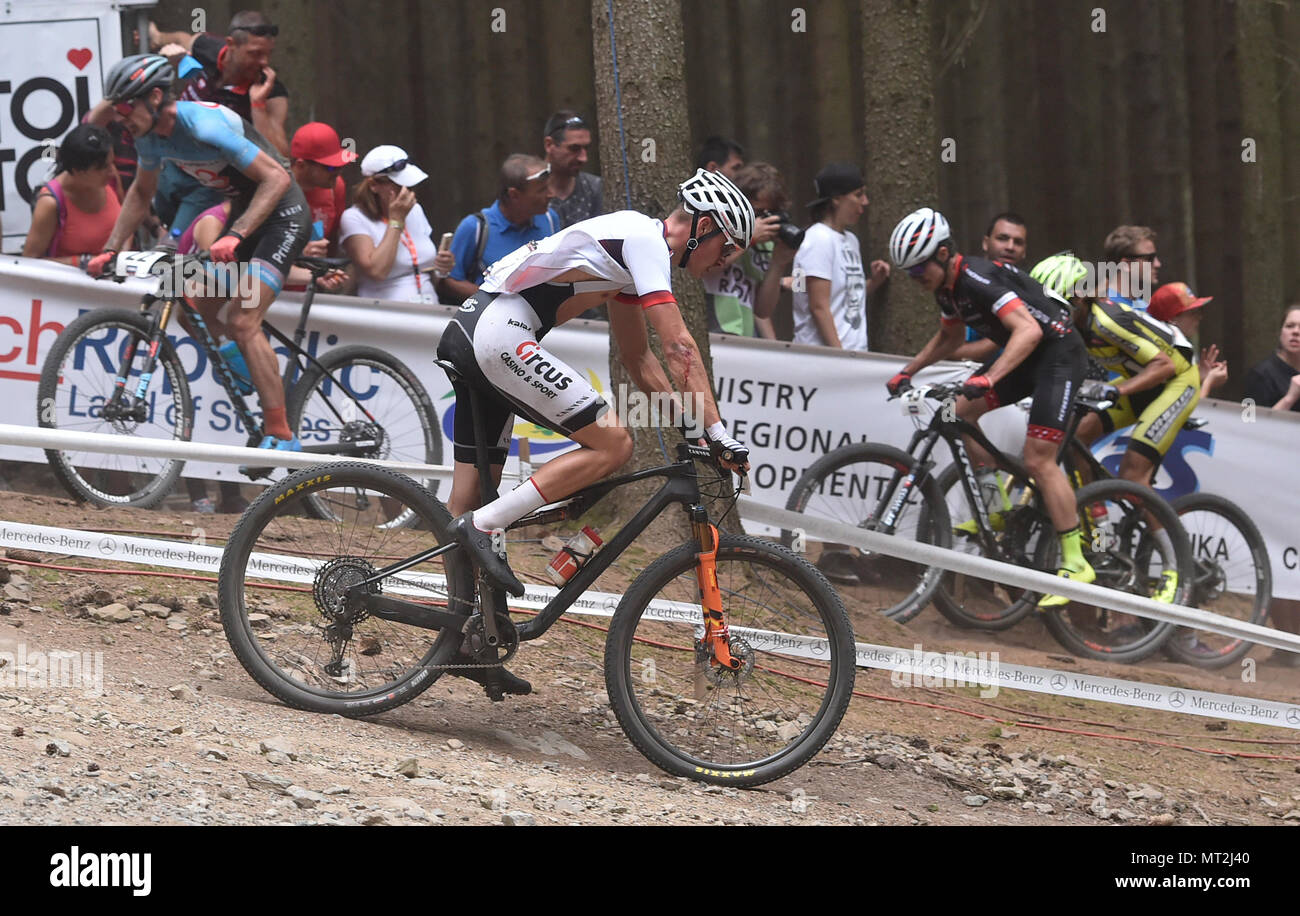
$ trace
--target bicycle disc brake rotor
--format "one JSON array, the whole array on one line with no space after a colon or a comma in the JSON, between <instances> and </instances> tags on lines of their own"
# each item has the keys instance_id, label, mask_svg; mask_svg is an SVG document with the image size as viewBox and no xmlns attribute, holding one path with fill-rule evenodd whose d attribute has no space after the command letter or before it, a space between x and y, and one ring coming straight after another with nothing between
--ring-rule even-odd
<instances>
[{"instance_id":1,"label":"bicycle disc brake rotor","mask_svg":"<svg viewBox=\"0 0 1300 916\"><path fill-rule=\"evenodd\" d=\"M719 664L712 663L711 657L706 655L707 662L706 677L716 686L738 686L747 680L755 665L755 653L751 645L740 637L732 636L729 642L729 650L732 657L741 661L740 667L733 669L729 669Z\"/></svg>"},{"instance_id":2,"label":"bicycle disc brake rotor","mask_svg":"<svg viewBox=\"0 0 1300 916\"><path fill-rule=\"evenodd\" d=\"M346 597L347 590L375 574L375 566L363 559L345 556L335 558L323 564L317 572L313 585L313 595L318 609L330 625L345 623L349 625L359 623L370 615L363 609L346 607ZM379 594L382 590L380 583L374 583L368 589L368 594Z\"/></svg>"}]
</instances>

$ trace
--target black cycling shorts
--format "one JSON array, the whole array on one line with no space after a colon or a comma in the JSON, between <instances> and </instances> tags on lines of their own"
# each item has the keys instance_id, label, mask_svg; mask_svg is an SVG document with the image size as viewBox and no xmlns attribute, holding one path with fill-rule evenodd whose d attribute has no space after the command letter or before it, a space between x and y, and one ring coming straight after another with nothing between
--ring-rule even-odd
<instances>
[{"instance_id":1,"label":"black cycling shorts","mask_svg":"<svg viewBox=\"0 0 1300 916\"><path fill-rule=\"evenodd\" d=\"M452 381L456 397L453 431L455 461L472 464L476 461L475 434L471 402L481 419L491 464L503 464L509 452L515 413L540 426L570 436L592 423L608 410L608 405L582 374L545 349L539 342L547 330L534 303L522 294L479 293L467 299L443 333L437 352L439 358L453 363L461 377Z\"/></svg>"},{"instance_id":2,"label":"black cycling shorts","mask_svg":"<svg viewBox=\"0 0 1300 916\"><path fill-rule=\"evenodd\" d=\"M1074 400L1087 369L1087 353L1079 335L1073 332L1062 339L1044 338L1036 350L995 385L986 399L991 409L1013 403L1031 395L1034 399L1029 415L1028 437L1054 442L1062 441ZM982 367L978 374L984 374L996 360L996 356Z\"/></svg>"},{"instance_id":3,"label":"black cycling shorts","mask_svg":"<svg viewBox=\"0 0 1300 916\"><path fill-rule=\"evenodd\" d=\"M295 182L283 196L262 224L236 247L236 258L256 279L272 288L277 296L282 290L289 271L309 240L313 221L310 208L302 191ZM240 201L233 205L227 228L246 210L247 202Z\"/></svg>"}]
</instances>

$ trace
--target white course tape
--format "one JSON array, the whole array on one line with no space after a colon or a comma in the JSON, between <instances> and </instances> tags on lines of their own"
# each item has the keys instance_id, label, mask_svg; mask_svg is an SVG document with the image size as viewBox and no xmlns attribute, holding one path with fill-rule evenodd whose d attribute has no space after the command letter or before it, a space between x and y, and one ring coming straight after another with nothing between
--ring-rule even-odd
<instances>
[{"instance_id":1,"label":"white course tape","mask_svg":"<svg viewBox=\"0 0 1300 916\"><path fill-rule=\"evenodd\" d=\"M266 467L283 467L299 469L340 461L357 461L384 467L420 478L450 479L452 472L451 466L360 458L312 453L257 449L200 442L61 430L5 424L0 424L0 442L6 445L65 451L79 451L143 457L169 458Z\"/></svg>"},{"instance_id":2,"label":"white course tape","mask_svg":"<svg viewBox=\"0 0 1300 916\"><path fill-rule=\"evenodd\" d=\"M856 643L856 665L910 673L922 686L950 686L955 683L1022 690L1246 722L1300 729L1300 707L1272 701L992 661L960 653L937 653ZM18 547L46 552L217 573L223 548L208 545L96 533L0 521L0 547ZM734 626L732 631L760 649L813 660L826 658L826 640ZM256 568L270 579L309 584L322 560L273 554L255 554ZM699 605L665 600L651 603L651 618L695 627L702 625ZM569 613L610 617L622 596L614 593L587 592L575 601ZM446 583L443 577L407 571L392 592L424 595ZM529 585L525 596L511 604L540 609L558 592L554 587Z\"/></svg>"},{"instance_id":3,"label":"white course tape","mask_svg":"<svg viewBox=\"0 0 1300 916\"><path fill-rule=\"evenodd\" d=\"M1041 593L1055 593L1091 605L1176 624L1210 631L1289 651L1300 652L1300 636L1190 607L1168 604L1096 585L1076 583L1051 574L925 544L759 503L748 498L738 501L742 517L787 530L800 529L825 540L847 544L866 550L1022 587Z\"/></svg>"}]
</instances>

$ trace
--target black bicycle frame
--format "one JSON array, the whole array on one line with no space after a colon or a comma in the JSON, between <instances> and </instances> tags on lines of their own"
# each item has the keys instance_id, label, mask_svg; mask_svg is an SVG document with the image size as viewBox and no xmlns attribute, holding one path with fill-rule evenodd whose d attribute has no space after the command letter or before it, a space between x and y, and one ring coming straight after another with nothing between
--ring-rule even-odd
<instances>
[{"instance_id":1,"label":"black bicycle frame","mask_svg":"<svg viewBox=\"0 0 1300 916\"><path fill-rule=\"evenodd\" d=\"M666 508L675 503L682 504L694 522L707 521L707 512L701 504L694 459L708 457L708 449L682 444L678 448L679 460L670 465L647 469L607 480L580 491L558 506L531 514L511 524L510 529L580 517L608 493L627 484L656 477L667 477L664 484L616 535L588 560L534 618L519 625L517 631L520 641L541 637L622 553ZM458 544L446 544L407 558L378 571L372 576L348 589L344 601L356 601L373 616L427 629L464 626L466 615L431 608L426 605L382 595L368 594L369 588L379 585L387 578L458 548ZM507 608L505 591L489 584L486 589L492 607L503 615Z\"/></svg>"},{"instance_id":2,"label":"black bicycle frame","mask_svg":"<svg viewBox=\"0 0 1300 916\"><path fill-rule=\"evenodd\" d=\"M983 499L978 492L978 483L962 436L969 435L1000 464L1007 463L1004 455L985 435L979 427L958 417L946 418L942 407L933 414L929 427L914 432L906 450L915 460L914 469L904 474L897 471L881 502L887 501L881 520L888 530L892 531L896 520L913 488L923 485L935 466L930 456L939 439L943 438L949 446L954 460L961 471L960 478L964 492L973 512L986 549L994 549L995 538Z\"/></svg>"}]
</instances>

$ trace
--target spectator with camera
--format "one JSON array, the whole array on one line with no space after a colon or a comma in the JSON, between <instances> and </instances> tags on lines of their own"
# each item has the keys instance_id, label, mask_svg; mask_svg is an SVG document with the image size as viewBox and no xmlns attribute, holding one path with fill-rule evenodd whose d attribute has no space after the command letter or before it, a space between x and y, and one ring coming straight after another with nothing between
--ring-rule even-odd
<instances>
[{"instance_id":1,"label":"spectator with camera","mask_svg":"<svg viewBox=\"0 0 1300 916\"><path fill-rule=\"evenodd\" d=\"M782 278L792 264L796 251L803 239L803 231L793 224L787 211L789 200L781 175L775 167L767 163L757 162L745 166L736 172L735 183L750 201L756 212L755 231L747 248L704 274L701 279L705 289L710 332L776 339L771 316L779 297Z\"/></svg>"},{"instance_id":2,"label":"spectator with camera","mask_svg":"<svg viewBox=\"0 0 1300 916\"><path fill-rule=\"evenodd\" d=\"M854 164L833 163L824 167L814 179L818 197L809 203L814 222L808 229L794 259L793 284L794 342L863 351L868 348L867 307L869 296L889 278L890 268L884 260L871 262L869 280L864 271L858 238L849 228L860 220L869 202L860 169Z\"/></svg>"}]
</instances>

